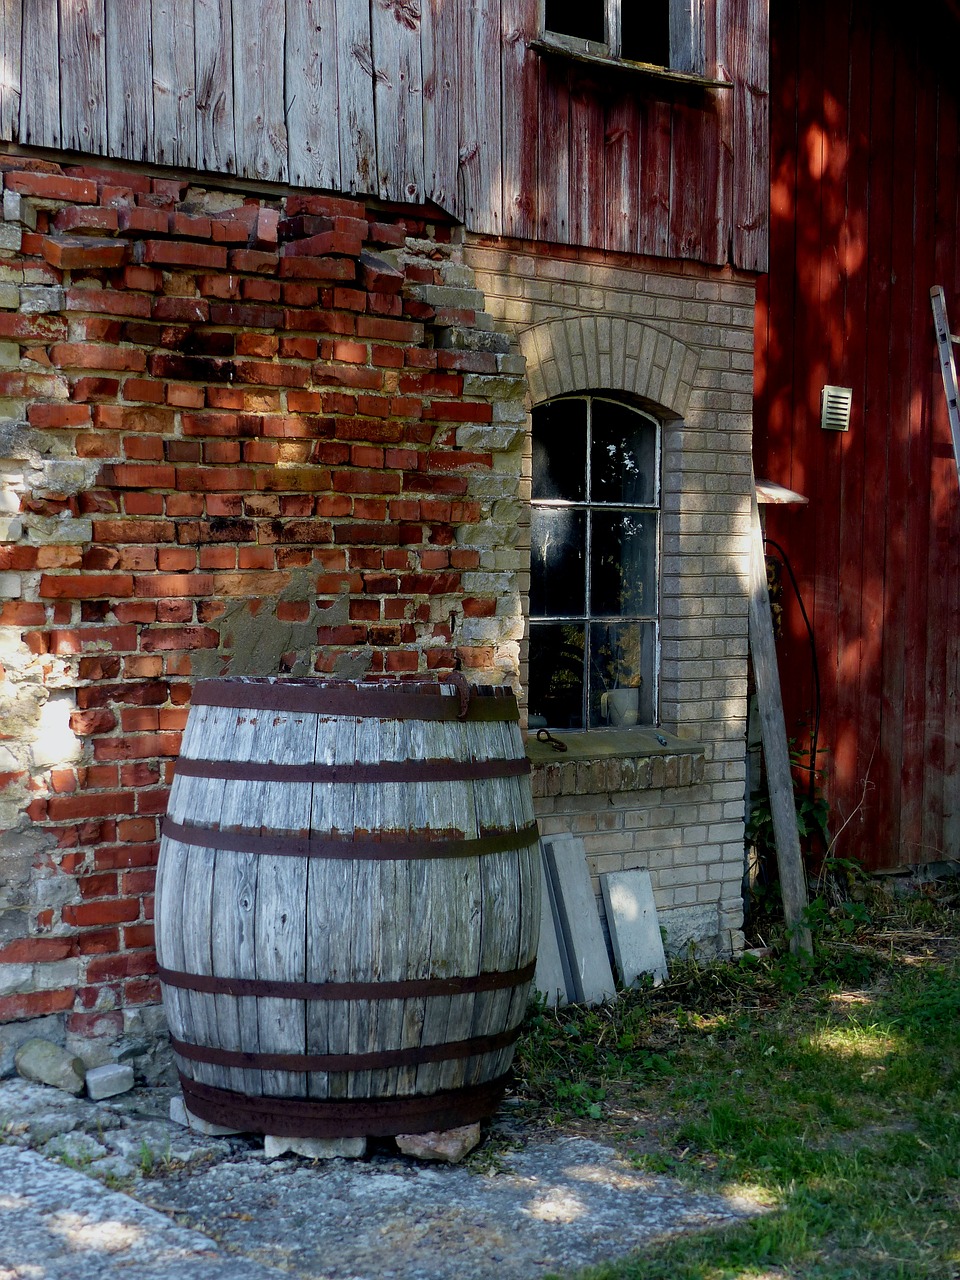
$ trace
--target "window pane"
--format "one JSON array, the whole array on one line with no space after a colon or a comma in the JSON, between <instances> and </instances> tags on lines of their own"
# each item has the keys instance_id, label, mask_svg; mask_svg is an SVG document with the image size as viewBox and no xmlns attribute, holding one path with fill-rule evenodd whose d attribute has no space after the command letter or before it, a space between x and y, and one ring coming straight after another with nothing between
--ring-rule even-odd
<instances>
[{"instance_id":1,"label":"window pane","mask_svg":"<svg viewBox=\"0 0 960 1280\"><path fill-rule=\"evenodd\" d=\"M656 628L653 622L641 623L593 623L590 629L590 676L589 699L590 727L626 728L636 724L653 724L656 720L655 693L655 668Z\"/></svg>"},{"instance_id":2,"label":"window pane","mask_svg":"<svg viewBox=\"0 0 960 1280\"><path fill-rule=\"evenodd\" d=\"M585 549L586 517L584 512L563 508L533 508L531 515L532 558L531 563L531 616L583 616L585 612Z\"/></svg>"},{"instance_id":3,"label":"window pane","mask_svg":"<svg viewBox=\"0 0 960 1280\"><path fill-rule=\"evenodd\" d=\"M572 501L584 501L586 494L586 435L587 401L579 399L557 401L539 408L534 415L533 432L533 498Z\"/></svg>"},{"instance_id":4,"label":"window pane","mask_svg":"<svg viewBox=\"0 0 960 1280\"><path fill-rule=\"evenodd\" d=\"M600 43L605 42L604 9L603 0L545 0L545 28L550 31Z\"/></svg>"},{"instance_id":5,"label":"window pane","mask_svg":"<svg viewBox=\"0 0 960 1280\"><path fill-rule=\"evenodd\" d=\"M585 626L581 624L533 624L530 629L529 723L532 730L541 727L583 729L583 693Z\"/></svg>"},{"instance_id":6,"label":"window pane","mask_svg":"<svg viewBox=\"0 0 960 1280\"><path fill-rule=\"evenodd\" d=\"M655 616L657 609L656 567L657 523L655 514L635 511L607 511L595 510L592 514L592 572L590 613L594 615L638 615Z\"/></svg>"},{"instance_id":7,"label":"window pane","mask_svg":"<svg viewBox=\"0 0 960 1280\"><path fill-rule=\"evenodd\" d=\"M654 0L643 3L638 0L625 0L621 10L621 56L630 60L644 62L659 66L670 66L670 39L669 0Z\"/></svg>"},{"instance_id":8,"label":"window pane","mask_svg":"<svg viewBox=\"0 0 960 1280\"><path fill-rule=\"evenodd\" d=\"M657 497L657 427L650 420L620 405L596 399L593 404L591 467L592 471L591 501L639 504L654 504Z\"/></svg>"}]
</instances>

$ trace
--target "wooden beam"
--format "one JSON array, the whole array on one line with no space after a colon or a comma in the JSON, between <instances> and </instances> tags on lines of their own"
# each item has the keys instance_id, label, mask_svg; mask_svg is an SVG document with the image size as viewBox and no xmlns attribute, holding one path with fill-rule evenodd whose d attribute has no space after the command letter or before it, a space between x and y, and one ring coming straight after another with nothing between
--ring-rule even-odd
<instances>
[{"instance_id":1,"label":"wooden beam","mask_svg":"<svg viewBox=\"0 0 960 1280\"><path fill-rule=\"evenodd\" d=\"M808 902L806 882L799 840L791 772L767 583L763 538L755 486L751 491L752 530L750 569L749 636L757 692L764 760L774 831L781 890L792 951L813 954L812 938L803 918Z\"/></svg>"}]
</instances>

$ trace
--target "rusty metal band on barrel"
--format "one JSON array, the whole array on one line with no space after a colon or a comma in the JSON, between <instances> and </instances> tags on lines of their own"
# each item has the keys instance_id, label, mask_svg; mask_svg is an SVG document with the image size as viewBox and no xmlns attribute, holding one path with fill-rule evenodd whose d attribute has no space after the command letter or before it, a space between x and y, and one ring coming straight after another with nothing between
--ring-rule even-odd
<instances>
[{"instance_id":1,"label":"rusty metal band on barrel","mask_svg":"<svg viewBox=\"0 0 960 1280\"><path fill-rule=\"evenodd\" d=\"M234 781L256 781L285 783L364 784L469 781L523 776L531 772L532 765L527 758L460 761L445 759L410 760L397 762L342 764L329 765L312 763L288 765L262 762L181 758L175 764L175 773L180 776L211 778Z\"/></svg>"},{"instance_id":2,"label":"rusty metal band on barrel","mask_svg":"<svg viewBox=\"0 0 960 1280\"><path fill-rule=\"evenodd\" d=\"M471 694L466 715L462 713L460 696L437 693L438 685L400 686L395 690L379 686L317 685L295 681L260 684L252 681L198 681L191 696L192 705L208 705L260 711L292 711L337 716L399 720L411 719L429 721L518 721L519 709L515 698L509 689L503 695Z\"/></svg>"},{"instance_id":3,"label":"rusty metal band on barrel","mask_svg":"<svg viewBox=\"0 0 960 1280\"><path fill-rule=\"evenodd\" d=\"M411 999L461 995L516 988L533 979L536 966L533 962L519 969L443 978L358 982L305 982L218 976L173 970L160 966L157 971L161 982L167 986L209 994L220 994L232 996L323 1001Z\"/></svg>"},{"instance_id":4,"label":"rusty metal band on barrel","mask_svg":"<svg viewBox=\"0 0 960 1280\"><path fill-rule=\"evenodd\" d=\"M333 1138L350 1137L385 1137L403 1133L440 1131L480 1120L494 1112L512 1078L509 1072L485 1083L424 1095L345 1099L252 1096L196 1082L180 1072L180 1082L188 1111L202 1120L228 1128L283 1137Z\"/></svg>"},{"instance_id":5,"label":"rusty metal band on barrel","mask_svg":"<svg viewBox=\"0 0 960 1280\"><path fill-rule=\"evenodd\" d=\"M535 822L520 829L472 838L425 838L424 832L413 832L406 838L375 839L366 836L335 838L274 835L265 836L248 832L223 831L215 828L202 828L174 821L168 817L163 821L162 836L195 847L243 853L279 856L377 861L389 861L480 856L517 850L537 843L539 831Z\"/></svg>"},{"instance_id":6,"label":"rusty metal band on barrel","mask_svg":"<svg viewBox=\"0 0 960 1280\"><path fill-rule=\"evenodd\" d=\"M170 1034L170 1043L176 1053L186 1059L211 1065L244 1069L302 1072L352 1072L386 1069L457 1060L499 1051L515 1043L521 1029L517 1026L494 1035L477 1037L467 1040L376 1052L336 1055L250 1052L229 1050L182 1041Z\"/></svg>"}]
</instances>

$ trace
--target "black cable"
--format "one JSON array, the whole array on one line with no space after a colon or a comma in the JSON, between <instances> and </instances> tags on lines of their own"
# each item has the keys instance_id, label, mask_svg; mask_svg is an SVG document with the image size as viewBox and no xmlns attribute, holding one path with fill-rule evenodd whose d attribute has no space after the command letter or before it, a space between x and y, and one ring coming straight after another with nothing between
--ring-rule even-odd
<instances>
[{"instance_id":1,"label":"black cable","mask_svg":"<svg viewBox=\"0 0 960 1280\"><path fill-rule=\"evenodd\" d=\"M813 629L809 619L794 571L785 550L773 539L765 538L765 544L775 550L779 555L789 575L809 638L815 694L815 706L813 730L811 736L811 760L809 765L798 764L797 767L809 771L809 798L814 799L817 760L821 715L821 691L820 676Z\"/></svg>"}]
</instances>

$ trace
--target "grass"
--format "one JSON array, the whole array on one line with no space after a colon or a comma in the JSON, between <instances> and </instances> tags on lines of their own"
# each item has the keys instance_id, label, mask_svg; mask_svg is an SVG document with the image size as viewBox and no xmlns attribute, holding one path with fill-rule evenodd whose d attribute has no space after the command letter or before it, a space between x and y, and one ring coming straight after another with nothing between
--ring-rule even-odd
<instances>
[{"instance_id":1,"label":"grass","mask_svg":"<svg viewBox=\"0 0 960 1280\"><path fill-rule=\"evenodd\" d=\"M676 1177L698 1190L744 1193L767 1208L761 1216L733 1228L671 1240L634 1257L583 1273L584 1280L753 1280L772 1276L877 1280L898 1277L960 1278L960 898L942 889L936 897L904 902L880 898L852 917L841 907L819 909L817 959L810 968L785 957L706 967L679 965L660 989L626 993L600 1009L537 1010L529 1021L518 1061L524 1091L543 1117L611 1139L643 1171Z\"/></svg>"}]
</instances>

